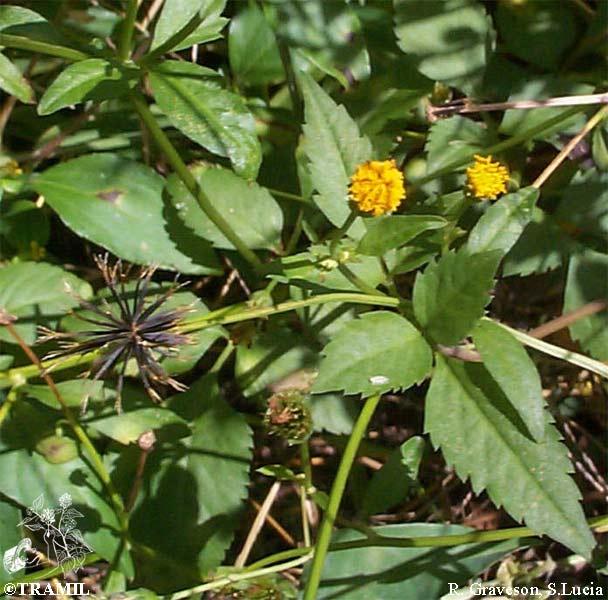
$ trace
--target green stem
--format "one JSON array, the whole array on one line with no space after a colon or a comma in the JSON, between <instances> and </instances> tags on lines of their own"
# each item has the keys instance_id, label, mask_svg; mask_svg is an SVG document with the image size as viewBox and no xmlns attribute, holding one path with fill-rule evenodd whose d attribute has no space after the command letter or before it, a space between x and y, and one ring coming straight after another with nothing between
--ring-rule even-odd
<instances>
[{"instance_id":1,"label":"green stem","mask_svg":"<svg viewBox=\"0 0 608 600\"><path fill-rule=\"evenodd\" d=\"M185 321L179 330L183 333L199 331L210 327L230 324L274 315L305 307L327 303L349 303L396 308L400 306L408 307L396 297L344 292L336 292L313 296L302 300L288 301L271 306L254 307L243 304L228 306ZM512 334L526 344L551 355L608 377L608 368L601 362L544 342L517 330L505 326ZM34 364L11 369L0 373L0 389L22 384L29 379L39 375L39 370ZM99 354L95 352L62 359L42 362L43 368L57 371L88 364Z\"/></svg>"},{"instance_id":2,"label":"green stem","mask_svg":"<svg viewBox=\"0 0 608 600\"><path fill-rule=\"evenodd\" d=\"M608 365L578 353L554 345L529 335L526 333L508 326L497 321L493 321L508 331L517 339L524 344L551 356L565 361L591 371L607 379L608 379Z\"/></svg>"},{"instance_id":3,"label":"green stem","mask_svg":"<svg viewBox=\"0 0 608 600\"><path fill-rule=\"evenodd\" d=\"M387 295L370 285L359 277L348 267L344 264L339 264L338 269L346 278L348 280L359 289L366 294L378 296L385 296Z\"/></svg>"},{"instance_id":4,"label":"green stem","mask_svg":"<svg viewBox=\"0 0 608 600\"><path fill-rule=\"evenodd\" d=\"M304 595L304 600L316 600L325 560L330 544L333 527L346 486L347 480L361 441L380 399L380 395L376 394L367 398L348 441L331 490L327 508L319 531L319 535L315 545L314 556Z\"/></svg>"},{"instance_id":5,"label":"green stem","mask_svg":"<svg viewBox=\"0 0 608 600\"><path fill-rule=\"evenodd\" d=\"M63 573L63 568L60 564L56 566L50 567L20 576L18 581L10 582L16 585L48 580ZM95 553L88 553L84 559L83 566L89 565L103 560L101 556Z\"/></svg>"},{"instance_id":6,"label":"green stem","mask_svg":"<svg viewBox=\"0 0 608 600\"><path fill-rule=\"evenodd\" d=\"M245 303L222 308L192 319L186 320L180 328L181 333L186 333L198 331L214 326L224 325L274 315L308 306L334 302L344 302L391 307L395 308L399 306L400 300L386 296L382 297L356 293L337 292L315 296L302 300L288 301L271 306L253 307L249 306ZM4 372L0 372L0 389L22 384L29 379L39 376L39 370L34 364L21 367L17 367ZM91 352L86 354L67 358L44 361L41 365L46 369L52 369L54 372L91 363L99 352Z\"/></svg>"},{"instance_id":7,"label":"green stem","mask_svg":"<svg viewBox=\"0 0 608 600\"><path fill-rule=\"evenodd\" d=\"M118 57L121 62L125 62L130 57L135 21L138 10L139 0L128 0L127 10L123 22L119 41L118 42Z\"/></svg>"},{"instance_id":8,"label":"green stem","mask_svg":"<svg viewBox=\"0 0 608 600\"><path fill-rule=\"evenodd\" d=\"M304 485L307 495L313 486L311 465L310 456L309 445L308 441L306 441L300 445L300 455L304 477Z\"/></svg>"},{"instance_id":9,"label":"green stem","mask_svg":"<svg viewBox=\"0 0 608 600\"><path fill-rule=\"evenodd\" d=\"M283 191L272 188L266 188L272 195L306 204L310 204L310 201L306 198L300 195L295 194L288 192Z\"/></svg>"},{"instance_id":10,"label":"green stem","mask_svg":"<svg viewBox=\"0 0 608 600\"><path fill-rule=\"evenodd\" d=\"M429 536L396 538L377 535L364 539L332 544L329 548L330 552L361 547L446 547L478 543L484 543L504 541L511 539L539 537L541 536L526 527L508 528L491 531L473 531L463 534L456 534L441 536ZM271 564L307 554L311 549L307 547L301 547L280 552L266 557L248 566L246 570L255 570ZM603 515L586 520L591 529L601 530L608 526L608 515Z\"/></svg>"},{"instance_id":11,"label":"green stem","mask_svg":"<svg viewBox=\"0 0 608 600\"><path fill-rule=\"evenodd\" d=\"M253 571L246 571L224 576L210 582L169 596L169 600L181 600L211 590L226 587L233 583L256 578L290 569L301 565L309 561L312 555L309 553L287 562Z\"/></svg>"},{"instance_id":12,"label":"green stem","mask_svg":"<svg viewBox=\"0 0 608 600\"><path fill-rule=\"evenodd\" d=\"M330 247L332 254L340 240L344 237L358 216L359 216L356 210L352 210L341 227L331 233L331 239L332 239Z\"/></svg>"},{"instance_id":13,"label":"green stem","mask_svg":"<svg viewBox=\"0 0 608 600\"><path fill-rule=\"evenodd\" d=\"M74 49L30 39L20 36L0 33L0 46L15 48L58 57L73 61L78 61L90 58L87 54Z\"/></svg>"},{"instance_id":14,"label":"green stem","mask_svg":"<svg viewBox=\"0 0 608 600\"><path fill-rule=\"evenodd\" d=\"M586 107L583 106L576 106L520 134L515 135L484 150L484 154L496 154L518 145L531 139L535 136L551 128L581 111ZM413 187L417 187L423 184L453 171L453 170L469 163L475 154L479 154L479 150L475 150L468 153L461 158L413 182Z\"/></svg>"},{"instance_id":15,"label":"green stem","mask_svg":"<svg viewBox=\"0 0 608 600\"><path fill-rule=\"evenodd\" d=\"M0 427L4 421L7 417L13 404L17 401L17 390L13 387L8 393L6 399L0 407Z\"/></svg>"},{"instance_id":16,"label":"green stem","mask_svg":"<svg viewBox=\"0 0 608 600\"><path fill-rule=\"evenodd\" d=\"M250 250L228 222L213 205L183 161L178 152L157 122L140 93L133 91L130 96L133 105L141 119L148 129L152 137L188 190L197 201L201 209L244 258L256 269L260 268L262 264L260 260L252 250Z\"/></svg>"},{"instance_id":17,"label":"green stem","mask_svg":"<svg viewBox=\"0 0 608 600\"><path fill-rule=\"evenodd\" d=\"M400 303L399 299L387 296L377 296L368 294L336 292L314 296L301 300L290 300L271 306L249 307L245 304L223 308L186 321L179 329L183 333L197 331L213 326L222 325L270 316L309 306L333 302L347 302L397 308Z\"/></svg>"},{"instance_id":18,"label":"green stem","mask_svg":"<svg viewBox=\"0 0 608 600\"><path fill-rule=\"evenodd\" d=\"M209 371L209 373L218 373L229 358L234 350L235 350L235 346L231 340L228 340L228 342L222 351Z\"/></svg>"}]
</instances>

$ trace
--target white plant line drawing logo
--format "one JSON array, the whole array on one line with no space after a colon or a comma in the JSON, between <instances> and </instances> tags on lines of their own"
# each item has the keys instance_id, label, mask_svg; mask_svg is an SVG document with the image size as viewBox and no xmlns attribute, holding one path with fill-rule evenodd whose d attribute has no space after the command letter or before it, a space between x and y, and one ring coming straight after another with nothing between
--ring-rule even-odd
<instances>
[{"instance_id":1,"label":"white plant line drawing logo","mask_svg":"<svg viewBox=\"0 0 608 600\"><path fill-rule=\"evenodd\" d=\"M72 499L69 493L65 493L59 499L59 508L44 507L44 494L39 495L27 510L25 518L18 524L33 532L41 532L43 541L45 545L44 551L46 559L57 563L65 575L68 571L77 571L83 564L86 555L94 550L84 541L81 531L77 528L76 519L84 516L72 506ZM34 551L30 538L25 538L15 546L4 553L4 567L7 572L14 573L28 566L33 566L39 564L41 560L37 552L37 557L33 560L28 560L27 553Z\"/></svg>"}]
</instances>

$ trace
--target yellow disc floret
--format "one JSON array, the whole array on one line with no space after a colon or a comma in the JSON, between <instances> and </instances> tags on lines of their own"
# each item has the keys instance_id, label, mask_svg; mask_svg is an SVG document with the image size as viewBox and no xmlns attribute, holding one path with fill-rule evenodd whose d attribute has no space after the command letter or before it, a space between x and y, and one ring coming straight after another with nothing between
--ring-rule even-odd
<instances>
[{"instance_id":1,"label":"yellow disc floret","mask_svg":"<svg viewBox=\"0 0 608 600\"><path fill-rule=\"evenodd\" d=\"M398 169L394 160L368 161L358 166L350 181L349 192L350 198L361 212L370 213L374 216L378 216L395 211L405 197L404 178L402 172Z\"/></svg>"},{"instance_id":2,"label":"yellow disc floret","mask_svg":"<svg viewBox=\"0 0 608 600\"><path fill-rule=\"evenodd\" d=\"M507 192L507 184L509 180L509 172L507 168L498 162L493 162L491 155L486 157L475 155L475 163L466 169L467 182L466 184L468 192L477 199L486 199L495 200L499 195Z\"/></svg>"}]
</instances>

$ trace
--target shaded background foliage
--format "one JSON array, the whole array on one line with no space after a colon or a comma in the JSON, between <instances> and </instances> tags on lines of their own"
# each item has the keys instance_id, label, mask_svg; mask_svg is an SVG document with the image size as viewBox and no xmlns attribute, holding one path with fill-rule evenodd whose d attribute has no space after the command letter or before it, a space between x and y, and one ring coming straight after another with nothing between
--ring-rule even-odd
<instances>
[{"instance_id":1,"label":"shaded background foliage","mask_svg":"<svg viewBox=\"0 0 608 600\"><path fill-rule=\"evenodd\" d=\"M513 108L434 119L428 108L468 98L478 103L588 95L606 90L607 2L530 0L254 1L197 0L131 1L37 0L0 5L0 134L0 308L17 318L14 328L28 345L37 342L37 326L75 328L69 311L79 305L64 284L97 303L106 295L92 255L106 250L130 264L160 266L150 298L159 296L176 274L191 284L170 299L171 308L192 305L186 326L193 341L162 363L190 389L151 406L130 364L121 415L114 412L115 381L91 382L78 377L86 360L54 371L61 396L101 455L115 497L66 421L62 408L7 329L0 326L0 538L3 551L19 541L20 512L43 492L49 500L69 491L83 518L82 532L100 560L92 569L105 593L168 594L230 571L250 530L253 514L245 502L262 501L273 478L283 482L272 512L289 533L264 528L251 555L256 560L285 550L302 539L298 490L305 489L314 531L364 396L385 393L353 467L334 543L358 542L361 525L393 539L394 547L365 544L329 553L318 597L428 599L447 593L447 581L462 584L480 572L501 582L532 581L547 574L567 582L598 582L606 561L585 520L605 512L605 363L608 358L607 288L608 128L603 119L538 190L529 186L593 113L584 106ZM393 156L406 178L407 196L397 214L374 218L358 215L346 232L340 229L350 214L347 186L357 164ZM313 482L308 472L308 454L265 432L261 420L272 392L294 387L310 393ZM511 192L490 206L464 194L465 170L476 154L493 154L511 170ZM514 540L441 549L400 547L394 539L436 538L520 523L557 541ZM525 350L513 330L527 330L595 302L600 308L552 334L553 354ZM217 594L294 596L299 571L288 576L218 586ZM474 344L484 365L445 356L444 347L472 350ZM151 429L157 441L146 451L137 442ZM588 356L564 361L555 346ZM296 310L274 311L283 301ZM128 509L128 534L120 516Z\"/></svg>"}]
</instances>

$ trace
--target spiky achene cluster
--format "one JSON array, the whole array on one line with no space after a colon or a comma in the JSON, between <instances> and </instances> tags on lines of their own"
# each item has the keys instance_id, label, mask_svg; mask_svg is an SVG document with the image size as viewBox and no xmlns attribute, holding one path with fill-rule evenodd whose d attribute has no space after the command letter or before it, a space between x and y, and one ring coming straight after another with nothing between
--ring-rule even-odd
<instances>
[{"instance_id":1,"label":"spiky achene cluster","mask_svg":"<svg viewBox=\"0 0 608 600\"><path fill-rule=\"evenodd\" d=\"M358 166L350 181L349 194L352 201L362 213L370 213L374 216L378 216L392 212L398 208L401 202L405 197L404 178L402 172L398 169L394 160L368 161Z\"/></svg>"},{"instance_id":2,"label":"spiky achene cluster","mask_svg":"<svg viewBox=\"0 0 608 600\"><path fill-rule=\"evenodd\" d=\"M485 157L479 155L475 155L475 163L466 169L467 184L467 190L469 194L480 200L484 199L495 200L499 195L507 192L507 184L509 180L509 171L505 166L496 161L492 161L492 155Z\"/></svg>"},{"instance_id":3,"label":"spiky achene cluster","mask_svg":"<svg viewBox=\"0 0 608 600\"><path fill-rule=\"evenodd\" d=\"M268 399L268 407L264 416L264 423L269 433L285 439L289 445L300 444L307 440L312 432L312 416L306 400L305 394L295 389L275 393Z\"/></svg>"},{"instance_id":4,"label":"spiky achene cluster","mask_svg":"<svg viewBox=\"0 0 608 600\"><path fill-rule=\"evenodd\" d=\"M175 285L152 301L147 303L146 298L156 267L149 267L141 270L133 292L127 293L125 286L128 274L123 268L120 260L110 267L107 256L94 258L113 301L111 306L104 297L100 306L78 297L81 307L86 313L75 312L74 316L94 327L80 331L60 333L44 328L42 341L58 340L60 349L47 355L45 359L59 358L96 351L100 353L87 375L96 380L100 379L114 368L118 368L117 398L119 407L127 363L131 358L135 359L145 390L152 400L158 403L168 387L183 392L187 387L167 375L159 361L163 357L175 354L180 346L190 342L189 337L177 332L177 327L189 307L172 310L160 310L163 305L181 286Z\"/></svg>"}]
</instances>

